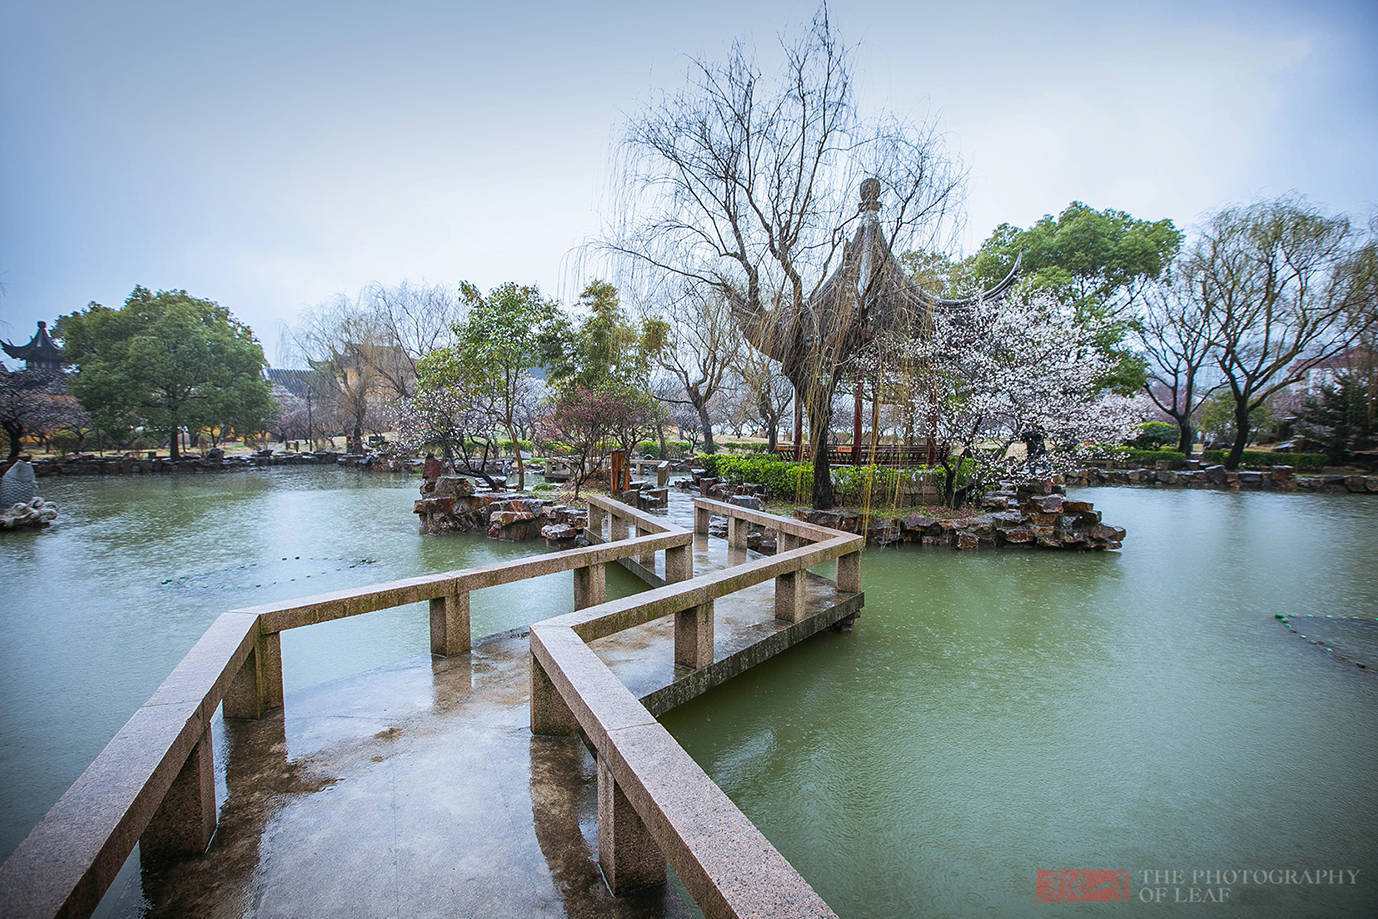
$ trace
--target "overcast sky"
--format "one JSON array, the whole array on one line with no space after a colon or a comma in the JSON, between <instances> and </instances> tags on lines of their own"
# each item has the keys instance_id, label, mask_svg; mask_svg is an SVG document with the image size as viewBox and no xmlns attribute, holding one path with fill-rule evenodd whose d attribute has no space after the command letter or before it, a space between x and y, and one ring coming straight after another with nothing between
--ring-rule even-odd
<instances>
[{"instance_id":1,"label":"overcast sky","mask_svg":"<svg viewBox=\"0 0 1378 919\"><path fill-rule=\"evenodd\" d=\"M136 284L215 299L253 327L274 361L280 327L305 308L371 281L538 282L545 291L570 302L585 281L570 251L597 232L608 193L610 153L625 121L661 90L682 86L688 55L722 58L735 37L768 53L781 31L806 24L816 2L582 3L256 3L9 3L0 8L0 337L27 341L34 325L96 301L117 307ZM950 148L969 168L964 246L970 251L1002 220L1024 226L1074 200L1189 226L1216 206L1294 191L1365 222L1378 201L1378 2L928 2L831 4L833 26L854 49L862 109L936 118Z\"/></svg>"}]
</instances>

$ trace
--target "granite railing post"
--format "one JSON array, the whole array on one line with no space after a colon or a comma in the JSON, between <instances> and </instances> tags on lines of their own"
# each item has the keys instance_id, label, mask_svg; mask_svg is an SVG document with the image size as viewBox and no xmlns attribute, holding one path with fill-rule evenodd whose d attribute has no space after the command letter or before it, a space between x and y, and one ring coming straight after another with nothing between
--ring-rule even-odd
<instances>
[{"instance_id":1,"label":"granite railing post","mask_svg":"<svg viewBox=\"0 0 1378 919\"><path fill-rule=\"evenodd\" d=\"M714 658L714 606L711 601L676 613L674 633L674 659L676 664L694 669L705 667L712 663Z\"/></svg>"},{"instance_id":2,"label":"granite railing post","mask_svg":"<svg viewBox=\"0 0 1378 919\"><path fill-rule=\"evenodd\" d=\"M203 854L211 839L216 823L215 781L211 731L207 724L140 838L141 863L149 867L183 856Z\"/></svg>"},{"instance_id":3,"label":"granite railing post","mask_svg":"<svg viewBox=\"0 0 1378 919\"><path fill-rule=\"evenodd\" d=\"M430 600L430 622L431 654L441 656L449 656L469 652L471 644L470 598L468 590L457 587L453 593Z\"/></svg>"},{"instance_id":4,"label":"granite railing post","mask_svg":"<svg viewBox=\"0 0 1378 919\"><path fill-rule=\"evenodd\" d=\"M665 856L615 780L604 756L597 757L598 767L597 791L598 797L598 858L605 878L614 896L639 888L666 883L667 876Z\"/></svg>"},{"instance_id":5,"label":"granite railing post","mask_svg":"<svg viewBox=\"0 0 1378 919\"><path fill-rule=\"evenodd\" d=\"M693 558L691 545L683 545L669 548L665 550L665 582L673 583L693 578Z\"/></svg>"},{"instance_id":6,"label":"granite railing post","mask_svg":"<svg viewBox=\"0 0 1378 919\"><path fill-rule=\"evenodd\" d=\"M602 564L595 564L574 569L574 608L577 610L600 604L606 601L606 566Z\"/></svg>"},{"instance_id":7,"label":"granite railing post","mask_svg":"<svg viewBox=\"0 0 1378 919\"><path fill-rule=\"evenodd\" d=\"M530 729L532 734L555 736L574 736L577 729L576 718L536 657L532 655L530 659Z\"/></svg>"},{"instance_id":8,"label":"granite railing post","mask_svg":"<svg viewBox=\"0 0 1378 919\"><path fill-rule=\"evenodd\" d=\"M804 569L800 569L779 575L775 578L774 611L776 619L793 623L801 621L805 616L805 581L806 575Z\"/></svg>"},{"instance_id":9,"label":"granite railing post","mask_svg":"<svg viewBox=\"0 0 1378 919\"><path fill-rule=\"evenodd\" d=\"M611 516L610 531L609 537L611 541L618 541L627 539L629 535L629 522L627 518L622 516L614 511Z\"/></svg>"},{"instance_id":10,"label":"granite railing post","mask_svg":"<svg viewBox=\"0 0 1378 919\"><path fill-rule=\"evenodd\" d=\"M839 557L837 561L837 569L836 584L837 590L848 593L856 593L862 591L861 562L861 552L857 551Z\"/></svg>"},{"instance_id":11,"label":"granite railing post","mask_svg":"<svg viewBox=\"0 0 1378 919\"><path fill-rule=\"evenodd\" d=\"M265 711L265 703L257 643L249 653L227 689L223 701L223 717L230 719L259 719Z\"/></svg>"},{"instance_id":12,"label":"granite railing post","mask_svg":"<svg viewBox=\"0 0 1378 919\"><path fill-rule=\"evenodd\" d=\"M728 516L728 541L729 547L747 549L747 535L749 531L749 524L747 520L734 516Z\"/></svg>"},{"instance_id":13,"label":"granite railing post","mask_svg":"<svg viewBox=\"0 0 1378 919\"><path fill-rule=\"evenodd\" d=\"M254 653L258 668L258 684L261 701L260 712L284 707L284 696L280 632L265 632L260 634Z\"/></svg>"},{"instance_id":14,"label":"granite railing post","mask_svg":"<svg viewBox=\"0 0 1378 919\"><path fill-rule=\"evenodd\" d=\"M700 507L695 505L695 523L694 530L695 534L708 535L710 524L712 514L710 508Z\"/></svg>"},{"instance_id":15,"label":"granite railing post","mask_svg":"<svg viewBox=\"0 0 1378 919\"><path fill-rule=\"evenodd\" d=\"M589 502L588 509L588 524L587 528L589 533L601 540L603 529L603 521L605 516L605 512L603 508L596 505L592 502Z\"/></svg>"},{"instance_id":16,"label":"granite railing post","mask_svg":"<svg viewBox=\"0 0 1378 919\"><path fill-rule=\"evenodd\" d=\"M637 557L637 562L653 574L655 570L655 554L653 550ZM635 536L648 535L652 535L654 531L647 527L638 525L633 528Z\"/></svg>"}]
</instances>

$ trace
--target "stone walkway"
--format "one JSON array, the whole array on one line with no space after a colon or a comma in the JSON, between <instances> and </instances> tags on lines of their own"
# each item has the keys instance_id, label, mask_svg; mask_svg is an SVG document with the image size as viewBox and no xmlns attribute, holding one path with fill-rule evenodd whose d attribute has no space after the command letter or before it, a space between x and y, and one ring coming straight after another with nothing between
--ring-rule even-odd
<instances>
[{"instance_id":1,"label":"stone walkway","mask_svg":"<svg viewBox=\"0 0 1378 919\"><path fill-rule=\"evenodd\" d=\"M285 709L257 721L216 723L216 762L224 769L220 826L207 854L155 872L110 893L102 911L117 916L357 916L364 917L689 916L697 913L686 893L673 884L616 900L606 889L597 861L596 779L593 759L577 740L531 736L528 728L529 652L525 629L479 641L471 653L443 660L424 656L352 678L287 695ZM592 646L634 692L644 696L675 681L670 618L597 641ZM717 658L752 645L786 627L773 618L773 584L766 582L718 601L715 612ZM695 574L738 563L747 556L716 537L695 536ZM822 610L836 599L831 582L810 578L809 607ZM692 501L673 490L667 517L691 530Z\"/></svg>"}]
</instances>

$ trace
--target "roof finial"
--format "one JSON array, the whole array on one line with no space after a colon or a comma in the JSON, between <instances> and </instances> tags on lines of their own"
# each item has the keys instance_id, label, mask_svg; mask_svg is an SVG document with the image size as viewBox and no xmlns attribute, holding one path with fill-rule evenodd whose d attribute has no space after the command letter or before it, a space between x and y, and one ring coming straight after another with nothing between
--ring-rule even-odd
<instances>
[{"instance_id":1,"label":"roof finial","mask_svg":"<svg viewBox=\"0 0 1378 919\"><path fill-rule=\"evenodd\" d=\"M880 181L872 176L871 178L864 179L860 186L861 203L859 209L863 212L878 212L880 208L879 198L881 189Z\"/></svg>"}]
</instances>

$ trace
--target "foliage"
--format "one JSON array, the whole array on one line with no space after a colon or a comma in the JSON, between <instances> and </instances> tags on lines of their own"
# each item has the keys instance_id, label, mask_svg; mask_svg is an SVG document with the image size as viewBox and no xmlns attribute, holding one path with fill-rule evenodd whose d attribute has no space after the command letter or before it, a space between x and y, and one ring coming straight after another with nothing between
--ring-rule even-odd
<instances>
[{"instance_id":1,"label":"foliage","mask_svg":"<svg viewBox=\"0 0 1378 919\"><path fill-rule=\"evenodd\" d=\"M557 334L561 318L557 305L543 298L536 286L523 286L509 282L496 287L485 296L469 283L461 284L461 294L468 307L468 318L454 327L455 344L432 351L417 363L419 385L430 390L450 388L488 396L477 404L491 426L503 428L509 444L520 439L518 428L521 419L535 414L544 394L544 386L530 376L530 371L540 362L545 339ZM525 465L520 450L514 451L519 489L525 488Z\"/></svg>"},{"instance_id":2,"label":"foliage","mask_svg":"<svg viewBox=\"0 0 1378 919\"><path fill-rule=\"evenodd\" d=\"M1098 397L1099 386L1109 362L1093 345L1101 330L1098 324L1048 294L1021 294L999 302L985 299L959 311L943 311L935 315L929 337L890 336L878 342L876 348L858 355L853 366L868 378L883 380L898 368L913 367L914 384L905 388L914 410L932 414L939 440L945 444L946 503L957 507L1004 479L1038 476L1085 463L1083 444L1122 441L1133 420L1126 400ZM957 473L959 460L973 464L965 483ZM1034 448L1029 456L1010 449L1019 440Z\"/></svg>"},{"instance_id":3,"label":"foliage","mask_svg":"<svg viewBox=\"0 0 1378 919\"><path fill-rule=\"evenodd\" d=\"M268 383L261 377L265 362L262 349L250 330L215 302L189 296L184 290L154 293L137 286L119 311L94 304L60 319L56 330L64 340L68 358L78 369L69 382L74 396L91 415L105 423L121 419L162 431L169 437L173 458L179 454L178 432L183 428L225 427L244 435L265 428L275 412Z\"/></svg>"},{"instance_id":4,"label":"foliage","mask_svg":"<svg viewBox=\"0 0 1378 919\"><path fill-rule=\"evenodd\" d=\"M8 459L15 459L20 453L21 440L27 435L47 439L64 430L78 432L90 426L89 416L67 393L65 374L56 370L29 369L10 371L0 365L0 426L9 441Z\"/></svg>"},{"instance_id":5,"label":"foliage","mask_svg":"<svg viewBox=\"0 0 1378 919\"><path fill-rule=\"evenodd\" d=\"M1241 467L1264 468L1283 465L1292 466L1300 470L1317 471L1323 469L1326 464L1326 455L1319 453L1303 453L1256 451L1244 451L1241 460ZM1219 465L1225 463L1227 456L1227 450L1204 450L1200 456L1203 463L1209 465Z\"/></svg>"},{"instance_id":6,"label":"foliage","mask_svg":"<svg viewBox=\"0 0 1378 919\"><path fill-rule=\"evenodd\" d=\"M1138 424L1138 432L1130 442L1132 446L1145 450L1165 447L1178 441L1178 430L1176 425L1164 422L1154 421L1149 421Z\"/></svg>"},{"instance_id":7,"label":"foliage","mask_svg":"<svg viewBox=\"0 0 1378 919\"><path fill-rule=\"evenodd\" d=\"M1047 215L1026 230L1005 223L996 228L972 259L968 270L978 289L988 287L1003 278L1022 254L1023 288L1045 292L1073 307L1079 320L1087 320L1095 330L1094 345L1107 365L1101 383L1127 395L1143 384L1144 368L1124 342L1133 317L1130 310L1144 284L1159 277L1177 253L1183 237L1171 220L1147 221L1114 209L1099 211L1075 200L1056 217Z\"/></svg>"},{"instance_id":8,"label":"foliage","mask_svg":"<svg viewBox=\"0 0 1378 919\"><path fill-rule=\"evenodd\" d=\"M615 447L631 450L660 422L661 408L650 395L629 386L607 384L597 389L575 385L564 389L545 409L538 424L544 438L569 445L579 458L574 477L576 496L586 481L600 470L609 451Z\"/></svg>"},{"instance_id":9,"label":"foliage","mask_svg":"<svg viewBox=\"0 0 1378 919\"><path fill-rule=\"evenodd\" d=\"M778 362L809 414L813 456L819 456L811 496L815 507L830 507L834 500L827 462L830 405L845 362L863 338L867 328L860 303L835 303L850 288L842 284L831 296L814 297L842 258L846 244L870 212L858 213L856 192L861 182L887 201L881 232L900 249L931 245L946 230L960 195L963 171L947 157L937 128L894 116L862 117L852 85L850 51L833 30L824 6L801 33L781 40L778 68L764 68L742 44L734 45L725 61L692 60L684 88L668 94L628 124L623 154L624 212L604 246L627 259L635 272L670 275L715 289L752 346Z\"/></svg>"},{"instance_id":10,"label":"foliage","mask_svg":"<svg viewBox=\"0 0 1378 919\"><path fill-rule=\"evenodd\" d=\"M665 347L668 325L660 319L648 319L639 323L632 320L620 304L617 288L606 281L596 280L585 286L578 305L583 317L574 328L563 318L542 331L542 357L549 382L558 389L578 388L596 390L606 386L633 385L647 387L652 358Z\"/></svg>"},{"instance_id":11,"label":"foliage","mask_svg":"<svg viewBox=\"0 0 1378 919\"><path fill-rule=\"evenodd\" d=\"M1199 428L1208 443L1228 443L1236 439L1236 403L1232 394L1226 390L1216 393L1202 403L1200 413ZM1249 414L1248 429L1251 433L1256 432L1271 422L1273 415L1271 407L1265 401L1254 408Z\"/></svg>"},{"instance_id":12,"label":"foliage","mask_svg":"<svg viewBox=\"0 0 1378 919\"><path fill-rule=\"evenodd\" d=\"M740 456L718 453L697 458L710 475L718 476L732 484L762 484L772 499L797 502L808 498L814 468L810 462L797 462L757 455ZM945 485L947 472L941 467L904 469L876 466L835 466L830 472L839 502L860 506L900 503L907 492L922 482L932 480L941 487ZM975 464L969 463L953 466L959 477L958 487L967 485Z\"/></svg>"},{"instance_id":13,"label":"foliage","mask_svg":"<svg viewBox=\"0 0 1378 919\"><path fill-rule=\"evenodd\" d=\"M1122 446L1116 446L1103 451L1103 457L1122 467L1156 467L1161 464L1167 469L1179 469L1185 467L1187 456L1181 452L1171 449L1139 449ZM1101 453L1093 453L1094 458L1101 459Z\"/></svg>"},{"instance_id":14,"label":"foliage","mask_svg":"<svg viewBox=\"0 0 1378 919\"><path fill-rule=\"evenodd\" d=\"M1378 314L1371 306L1378 284L1378 237L1360 232L1343 216L1328 216L1298 198L1283 198L1220 211L1211 218L1186 257L1182 269L1210 321L1215 360L1233 401L1233 443L1224 465L1235 469L1250 438L1253 415L1270 397L1303 378L1311 367L1345 351L1378 323Z\"/></svg>"},{"instance_id":15,"label":"foliage","mask_svg":"<svg viewBox=\"0 0 1378 919\"><path fill-rule=\"evenodd\" d=\"M1317 395L1309 396L1298 413L1298 430L1323 446L1326 455L1331 465L1340 465L1349 461L1356 452L1374 450L1378 445L1378 425L1369 410L1374 398L1370 382L1360 375L1352 372L1340 374L1333 385L1323 387Z\"/></svg>"}]
</instances>

